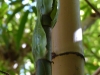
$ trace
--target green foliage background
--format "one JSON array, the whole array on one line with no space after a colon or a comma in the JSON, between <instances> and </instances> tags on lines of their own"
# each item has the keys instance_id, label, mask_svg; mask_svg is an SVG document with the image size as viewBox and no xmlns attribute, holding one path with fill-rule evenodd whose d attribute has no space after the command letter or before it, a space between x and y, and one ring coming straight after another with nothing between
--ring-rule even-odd
<instances>
[{"instance_id":1,"label":"green foliage background","mask_svg":"<svg viewBox=\"0 0 100 75\"><path fill-rule=\"evenodd\" d=\"M0 70L7 72L12 75L34 75L34 65L33 63L34 61L31 50L32 36L32 34L37 17L35 5L35 1L33 0L0 0ZM87 4L85 0L80 0L80 14L81 22L83 30L83 44L85 56L86 61L85 64L85 75L91 75L100 65L100 60L99 62L100 56L100 45L99 47L100 41L100 22L99 17L100 15L97 15L89 5L90 4ZM100 0L90 0L91 3L99 12L100 8ZM0 75L2 75L1 73Z\"/></svg>"}]
</instances>

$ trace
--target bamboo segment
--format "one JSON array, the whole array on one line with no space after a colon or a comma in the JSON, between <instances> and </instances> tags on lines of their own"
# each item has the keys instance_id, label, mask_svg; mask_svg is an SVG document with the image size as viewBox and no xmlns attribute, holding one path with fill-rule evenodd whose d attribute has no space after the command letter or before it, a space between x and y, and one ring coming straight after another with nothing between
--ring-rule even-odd
<instances>
[{"instance_id":1,"label":"bamboo segment","mask_svg":"<svg viewBox=\"0 0 100 75\"><path fill-rule=\"evenodd\" d=\"M78 52L79 54L84 56L82 44L82 31L80 23L80 13L79 4L79 0L60 0L60 9L57 23L54 28L53 30L52 37L53 40L52 41L53 52L57 54L63 53L66 52ZM84 75L84 59L79 56L76 54L70 54L66 55L66 54L64 55L55 57L53 60L54 64L52 64L52 70L53 75Z\"/></svg>"}]
</instances>

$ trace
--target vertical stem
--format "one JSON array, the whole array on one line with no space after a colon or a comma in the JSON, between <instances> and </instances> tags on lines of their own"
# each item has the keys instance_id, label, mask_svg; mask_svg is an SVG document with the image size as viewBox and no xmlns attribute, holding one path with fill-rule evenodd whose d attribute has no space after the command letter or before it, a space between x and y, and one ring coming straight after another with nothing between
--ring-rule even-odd
<instances>
[{"instance_id":1,"label":"vertical stem","mask_svg":"<svg viewBox=\"0 0 100 75\"><path fill-rule=\"evenodd\" d=\"M52 51L51 38L51 29L52 31L51 27L47 26L43 26L45 33L46 33L47 43L46 47L47 51L46 59L50 61L52 60L51 51ZM51 62L49 62L47 66L47 70L48 68L47 73L48 71L49 75L51 75L52 71L51 73L52 69L51 71L52 67L51 69Z\"/></svg>"},{"instance_id":2,"label":"vertical stem","mask_svg":"<svg viewBox=\"0 0 100 75\"><path fill-rule=\"evenodd\" d=\"M51 53L52 49L51 44L51 27L45 26L43 27L46 34L47 40L47 47L46 45L47 51L48 51L46 56L49 61L51 61Z\"/></svg>"}]
</instances>

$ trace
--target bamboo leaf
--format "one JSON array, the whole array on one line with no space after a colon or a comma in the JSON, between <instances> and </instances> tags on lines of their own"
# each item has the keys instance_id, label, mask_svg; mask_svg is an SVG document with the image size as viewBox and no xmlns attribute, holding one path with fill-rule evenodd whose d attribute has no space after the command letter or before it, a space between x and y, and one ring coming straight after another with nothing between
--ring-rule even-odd
<instances>
[{"instance_id":1,"label":"bamboo leaf","mask_svg":"<svg viewBox=\"0 0 100 75\"><path fill-rule=\"evenodd\" d=\"M29 11L26 11L23 16L20 22L19 28L17 33L16 40L17 50L18 50L20 46L20 42L22 38L25 27L26 21L27 23L28 15Z\"/></svg>"},{"instance_id":2,"label":"bamboo leaf","mask_svg":"<svg viewBox=\"0 0 100 75\"><path fill-rule=\"evenodd\" d=\"M17 12L18 12L23 9L25 5L23 5L19 7L14 10L13 14L8 17L7 22L8 24L10 22Z\"/></svg>"},{"instance_id":3,"label":"bamboo leaf","mask_svg":"<svg viewBox=\"0 0 100 75\"><path fill-rule=\"evenodd\" d=\"M3 2L2 7L0 7L0 17L3 17L6 12L7 12L8 6L5 2L4 4Z\"/></svg>"}]
</instances>

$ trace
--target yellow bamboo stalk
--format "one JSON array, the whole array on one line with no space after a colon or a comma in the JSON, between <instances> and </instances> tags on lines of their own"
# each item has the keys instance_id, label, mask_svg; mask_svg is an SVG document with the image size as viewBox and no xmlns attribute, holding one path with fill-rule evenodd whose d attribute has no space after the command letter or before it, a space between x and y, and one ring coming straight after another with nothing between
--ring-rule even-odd
<instances>
[{"instance_id":1,"label":"yellow bamboo stalk","mask_svg":"<svg viewBox=\"0 0 100 75\"><path fill-rule=\"evenodd\" d=\"M58 54L66 52L77 52L81 54L81 55L85 54L83 53L82 40L82 31L80 21L80 13L79 4L79 0L60 0L60 9L57 23L53 30L52 36L52 40L53 52L56 52L54 53ZM64 55L55 57L53 60L54 64L52 64L52 74L55 75L84 75L84 59L82 57L75 54L67 54L69 55Z\"/></svg>"}]
</instances>

